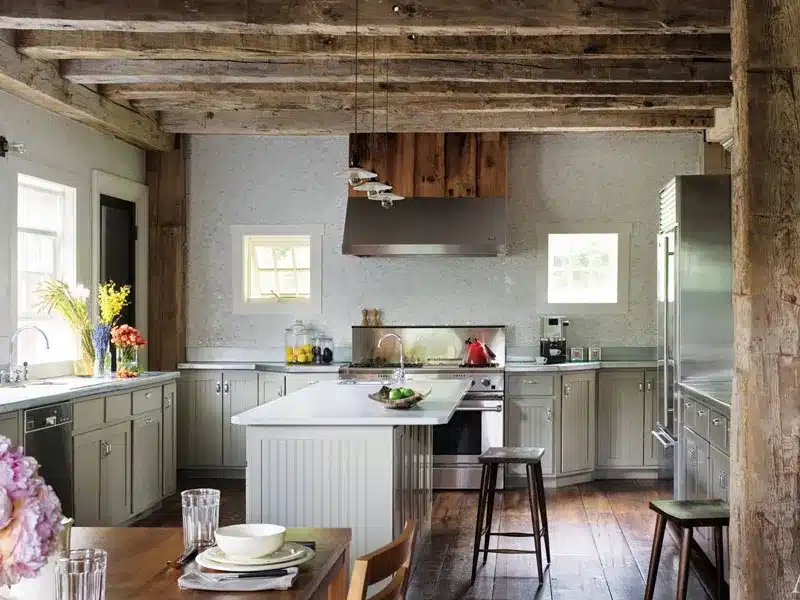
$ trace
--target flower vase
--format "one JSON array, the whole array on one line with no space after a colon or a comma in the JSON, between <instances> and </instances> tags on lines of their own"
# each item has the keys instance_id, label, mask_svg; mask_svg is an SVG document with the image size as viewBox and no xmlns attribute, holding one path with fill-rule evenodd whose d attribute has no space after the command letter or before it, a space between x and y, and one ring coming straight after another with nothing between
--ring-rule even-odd
<instances>
[{"instance_id":1,"label":"flower vase","mask_svg":"<svg viewBox=\"0 0 800 600\"><path fill-rule=\"evenodd\" d=\"M109 341L110 335L110 326L99 324L94 329L92 333L92 339L94 350L93 373L93 377L98 378L102 378L110 375L109 369L110 367Z\"/></svg>"},{"instance_id":2,"label":"flower vase","mask_svg":"<svg viewBox=\"0 0 800 600\"><path fill-rule=\"evenodd\" d=\"M117 346L116 350L117 364L117 376L121 378L137 377L140 372L138 361L138 348L134 346Z\"/></svg>"}]
</instances>

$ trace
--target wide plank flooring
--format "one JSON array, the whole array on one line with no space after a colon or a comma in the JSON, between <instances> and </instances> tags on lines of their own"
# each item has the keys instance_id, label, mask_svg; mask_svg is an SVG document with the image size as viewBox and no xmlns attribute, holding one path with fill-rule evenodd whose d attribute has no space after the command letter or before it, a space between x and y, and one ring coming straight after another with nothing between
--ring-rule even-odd
<instances>
[{"instance_id":1,"label":"wide plank flooring","mask_svg":"<svg viewBox=\"0 0 800 600\"><path fill-rule=\"evenodd\" d=\"M648 508L648 500L671 496L671 483L642 480L620 481L603 481L547 491L547 504L550 529L552 562L545 572L542 586L538 582L534 557L530 555L489 555L486 565L480 565L475 585L470 586L471 561L477 505L477 492L437 492L434 497L433 529L429 541L419 549L420 555L407 600L529 600L642 600L655 520ZM530 531L531 523L527 494L513 490L497 493L493 523L493 531ZM221 524L243 523L245 512L244 482L240 480L189 480L180 480L180 488L214 487L222 490ZM675 596L678 561L678 549L673 539L666 535L655 599L672 600ZM180 496L176 494L165 501L163 507L136 524L143 526L181 526ZM533 539L492 538L493 546L533 548ZM688 600L711 600L692 571Z\"/></svg>"}]
</instances>

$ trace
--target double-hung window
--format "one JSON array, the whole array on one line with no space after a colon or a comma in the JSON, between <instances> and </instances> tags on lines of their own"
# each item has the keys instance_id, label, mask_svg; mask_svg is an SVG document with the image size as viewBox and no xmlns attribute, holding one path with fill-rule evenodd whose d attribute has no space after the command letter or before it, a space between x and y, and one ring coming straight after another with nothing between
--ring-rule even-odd
<instances>
[{"instance_id":1,"label":"double-hung window","mask_svg":"<svg viewBox=\"0 0 800 600\"><path fill-rule=\"evenodd\" d=\"M17 362L26 361L31 364L49 363L73 360L78 357L77 337L66 322L57 314L45 314L37 310L40 300L38 291L44 280L51 278L62 280L73 288L76 283L76 188L23 174L19 174L17 181L17 300L18 326L35 325L45 331L51 341L50 350L46 350L44 340L37 334L27 332L17 337Z\"/></svg>"}]
</instances>

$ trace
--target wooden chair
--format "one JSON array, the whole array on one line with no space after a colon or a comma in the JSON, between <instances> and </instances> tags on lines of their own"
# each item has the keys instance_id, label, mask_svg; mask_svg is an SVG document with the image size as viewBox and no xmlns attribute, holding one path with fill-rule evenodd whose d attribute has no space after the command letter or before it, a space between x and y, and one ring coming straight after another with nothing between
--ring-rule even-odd
<instances>
[{"instance_id":1,"label":"wooden chair","mask_svg":"<svg viewBox=\"0 0 800 600\"><path fill-rule=\"evenodd\" d=\"M417 536L418 522L414 520L406 521L405 529L402 534L393 541L379 549L356 560L346 600L365 600L368 587L379 582L391 577L391 582L376 594L370 597L370 600L404 600L406 595L410 577L413 554Z\"/></svg>"}]
</instances>

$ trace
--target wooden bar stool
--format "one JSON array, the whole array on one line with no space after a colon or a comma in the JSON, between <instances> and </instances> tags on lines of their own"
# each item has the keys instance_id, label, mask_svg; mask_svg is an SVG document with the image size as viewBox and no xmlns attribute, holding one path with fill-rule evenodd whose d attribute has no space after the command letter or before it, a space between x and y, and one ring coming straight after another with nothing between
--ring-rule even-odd
<instances>
[{"instance_id":1,"label":"wooden bar stool","mask_svg":"<svg viewBox=\"0 0 800 600\"><path fill-rule=\"evenodd\" d=\"M479 457L479 462L483 465L473 552L472 583L475 582L479 552L483 551L483 565L487 562L488 553L517 554L536 554L539 582L543 582L543 570L541 552L541 539L543 535L548 565L550 561L550 551L548 526L541 460L546 449L526 447L491 447ZM501 464L526 464L527 483L533 529L533 533L515 532L491 532L494 500L496 488L498 469ZM535 550L505 549L489 549L490 536L515 537L534 537ZM483 536L483 548L479 547Z\"/></svg>"},{"instance_id":2,"label":"wooden bar stool","mask_svg":"<svg viewBox=\"0 0 800 600\"><path fill-rule=\"evenodd\" d=\"M689 572L689 560L693 529L697 527L713 527L717 572L717 581L716 600L722 600L724 584L723 527L729 526L729 505L721 500L695 500L690 501L658 500L649 502L650 509L657 513L657 517L644 600L653 600L654 591L666 525L668 521L682 528L677 594L676 600L686 600Z\"/></svg>"}]
</instances>

